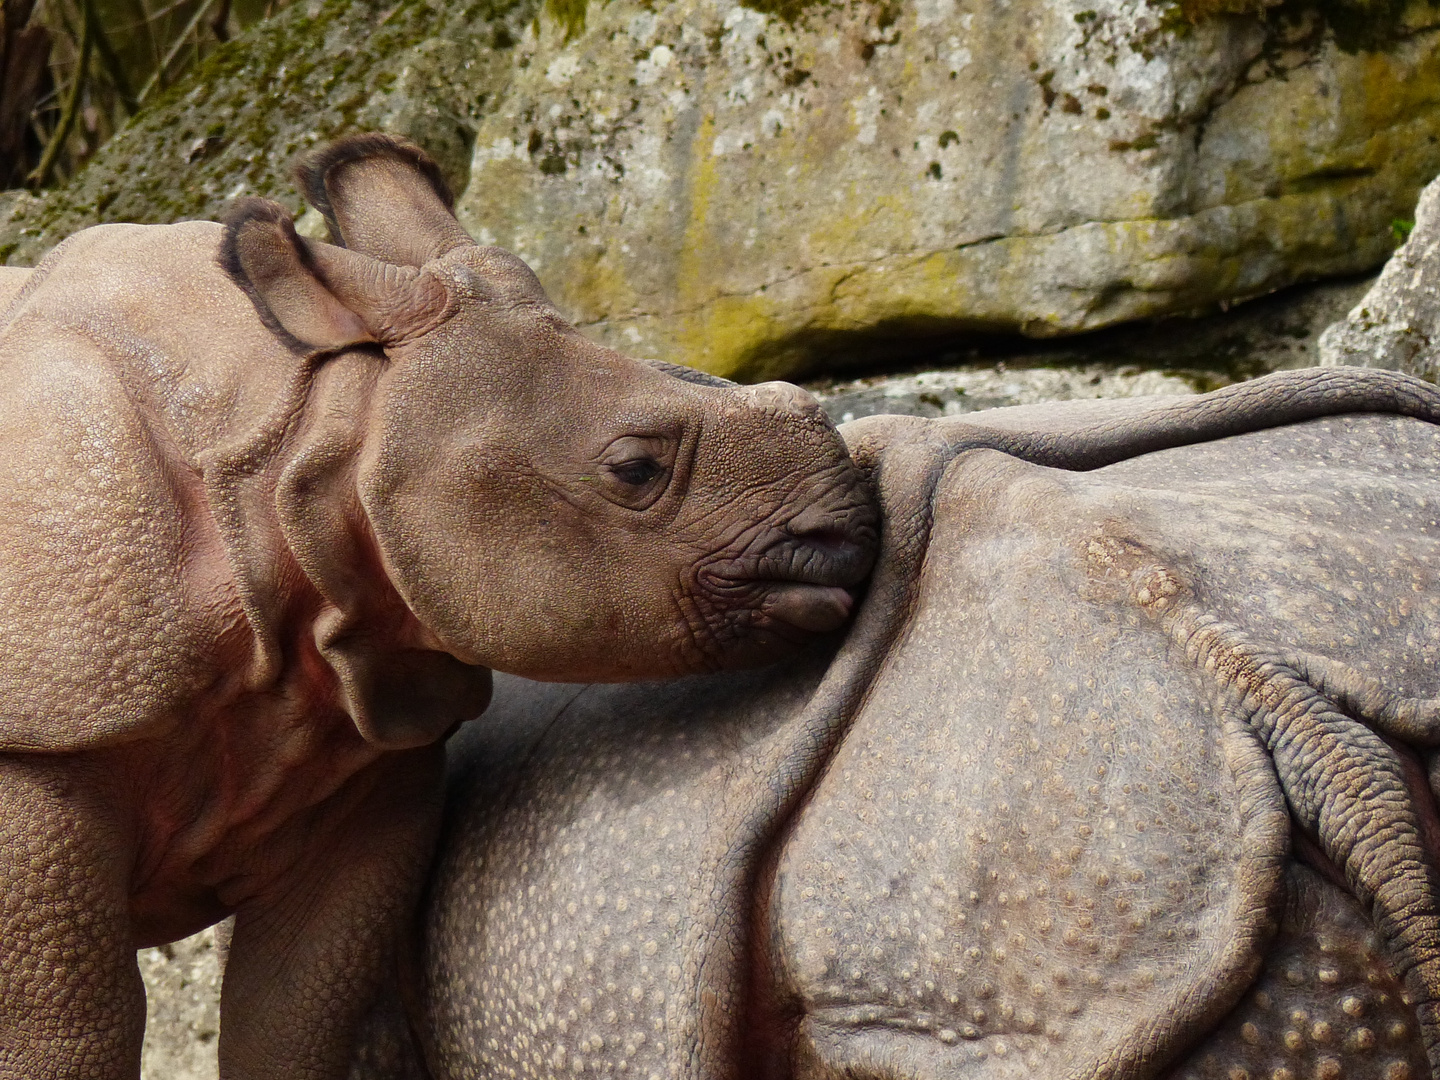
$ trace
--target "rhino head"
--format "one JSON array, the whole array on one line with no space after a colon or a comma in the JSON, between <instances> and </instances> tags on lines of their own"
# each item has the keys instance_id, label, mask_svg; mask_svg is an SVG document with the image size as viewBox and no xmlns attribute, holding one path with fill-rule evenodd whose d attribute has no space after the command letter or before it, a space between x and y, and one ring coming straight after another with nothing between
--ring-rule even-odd
<instances>
[{"instance_id":1,"label":"rhino head","mask_svg":"<svg viewBox=\"0 0 1440 1080\"><path fill-rule=\"evenodd\" d=\"M227 218L220 261L276 335L318 365L358 354L372 382L352 449L349 498L387 578L426 632L429 646L464 663L550 681L619 681L768 663L815 636L841 627L873 560L878 519L868 487L813 398L783 382L743 387L683 368L631 359L586 340L559 314L526 264L505 250L476 244L450 213L451 199L435 167L415 146L369 134L336 143L302 164L298 176L309 200L326 215L334 244L300 238L281 206L255 199L240 202ZM347 588L325 545L300 541L301 563L327 594ZM305 484L294 482L288 496L292 532L302 532L313 498Z\"/></svg>"}]
</instances>

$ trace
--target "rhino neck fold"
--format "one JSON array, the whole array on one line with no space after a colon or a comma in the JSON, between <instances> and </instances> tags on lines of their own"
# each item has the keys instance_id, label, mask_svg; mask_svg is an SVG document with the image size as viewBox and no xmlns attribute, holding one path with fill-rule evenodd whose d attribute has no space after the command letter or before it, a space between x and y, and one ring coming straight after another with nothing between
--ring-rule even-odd
<instances>
[{"instance_id":1,"label":"rhino neck fold","mask_svg":"<svg viewBox=\"0 0 1440 1080\"><path fill-rule=\"evenodd\" d=\"M276 510L275 496L280 474L294 451L295 437L315 380L316 364L312 358L301 359L282 386L270 411L253 427L197 456L212 514L227 553L241 606L253 639L253 652L244 687L255 692L275 685L285 664L281 636L293 590L286 582L294 580L295 559L283 535Z\"/></svg>"},{"instance_id":2,"label":"rhino neck fold","mask_svg":"<svg viewBox=\"0 0 1440 1080\"><path fill-rule=\"evenodd\" d=\"M246 688L255 691L275 687L298 652L314 648L336 677L338 705L348 713L366 740L386 750L431 743L453 725L482 711L489 695L489 671L465 665L429 647L426 634L390 584L354 491L354 471L375 384L385 361L370 351L301 359L262 423L202 456L201 463L212 512L230 559L240 602L254 641Z\"/></svg>"},{"instance_id":3,"label":"rhino neck fold","mask_svg":"<svg viewBox=\"0 0 1440 1080\"><path fill-rule=\"evenodd\" d=\"M948 445L928 440L905 441L895 446L879 443L851 445L852 455L876 488L884 522L876 569L854 623L825 676L800 714L778 733L772 765L740 828L725 831L740 841L721 864L734 866L732 890L740 904L759 909L767 907L770 882L765 880L789 826L819 782L829 760L874 683L893 644L901 636L911 613L930 534L932 496L953 455ZM749 940L731 950L714 950L711 963L725 957L727 985L735 988L740 1008L729 1007L722 992L707 994L703 980L698 998L701 1061L729 1060L728 1074L738 1078L787 1076L785 1029L759 1019L774 1011L786 1013L784 1003L773 1000L777 988L769 966L768 920L758 917L747 920Z\"/></svg>"},{"instance_id":4,"label":"rhino neck fold","mask_svg":"<svg viewBox=\"0 0 1440 1080\"><path fill-rule=\"evenodd\" d=\"M458 724L481 713L489 702L491 681L489 669L462 662L444 650L396 590L356 490L356 472L375 385L383 361L365 352L341 356L316 378L310 422L303 426L281 472L274 496L278 522L289 552L322 602L313 622L313 644L338 679L340 703L367 742L386 750L401 750L432 743Z\"/></svg>"}]
</instances>

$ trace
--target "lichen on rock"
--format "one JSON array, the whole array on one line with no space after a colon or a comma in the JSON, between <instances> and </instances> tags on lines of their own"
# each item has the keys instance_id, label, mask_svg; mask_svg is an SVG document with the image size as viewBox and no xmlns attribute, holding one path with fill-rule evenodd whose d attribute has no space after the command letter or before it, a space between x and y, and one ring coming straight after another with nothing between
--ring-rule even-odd
<instances>
[{"instance_id":1,"label":"lichen on rock","mask_svg":"<svg viewBox=\"0 0 1440 1080\"><path fill-rule=\"evenodd\" d=\"M657 8L616 0L590 8L584 31L533 24L517 47L515 76L478 128L473 173L459 212L475 233L521 252L569 315L600 340L635 353L667 357L747 379L827 368L855 333L918 338L991 331L1057 336L1254 296L1297 281L1366 270L1391 250L1390 227L1440 165L1440 32L1416 7L1379 52L1345 52L1317 16L1296 21L1255 15L1211 17L1175 30L1170 7L1133 0L988 4L927 0L901 6L846 1L805 7L792 22L728 0L690 0Z\"/></svg>"},{"instance_id":2,"label":"lichen on rock","mask_svg":"<svg viewBox=\"0 0 1440 1080\"><path fill-rule=\"evenodd\" d=\"M1322 363L1328 366L1353 365L1403 371L1435 382L1440 381L1440 180L1429 184L1419 201L1409 237L1386 265L1377 282L1345 319L1328 328L1320 338Z\"/></svg>"},{"instance_id":3,"label":"lichen on rock","mask_svg":"<svg viewBox=\"0 0 1440 1080\"><path fill-rule=\"evenodd\" d=\"M453 183L463 188L469 169L470 144L478 113L505 75L506 50L492 47L511 22L523 22L532 13L523 0L301 0L219 50L125 127L67 187L0 207L0 263L30 265L67 234L89 225L108 221L159 222L219 216L228 201L242 195L267 195L297 209L302 203L288 175L298 155L316 143L348 130L375 128L411 137L436 157Z\"/></svg>"},{"instance_id":4,"label":"lichen on rock","mask_svg":"<svg viewBox=\"0 0 1440 1080\"><path fill-rule=\"evenodd\" d=\"M1053 337L1232 303L1302 281L1369 270L1392 251L1391 221L1410 216L1419 189L1440 170L1440 13L1423 0L788 0L303 0L215 55L131 124L67 189L0 205L0 259L25 265L74 228L102 220L162 221L217 214L235 194L267 194L299 209L287 169L307 146L341 131L374 126L411 136L436 155L462 193L456 209L475 236L514 249L531 262L561 309L595 339L638 355L664 357L746 380L827 370L864 355L868 339L949 340L978 332Z\"/></svg>"}]
</instances>

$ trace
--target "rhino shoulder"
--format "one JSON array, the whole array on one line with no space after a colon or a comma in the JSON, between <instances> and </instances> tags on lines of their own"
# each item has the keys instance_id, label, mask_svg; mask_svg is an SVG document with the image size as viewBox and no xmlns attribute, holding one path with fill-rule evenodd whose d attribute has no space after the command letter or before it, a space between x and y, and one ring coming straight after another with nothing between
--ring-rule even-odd
<instances>
[{"instance_id":1,"label":"rhino shoulder","mask_svg":"<svg viewBox=\"0 0 1440 1080\"><path fill-rule=\"evenodd\" d=\"M209 541L194 511L196 481L105 349L80 332L25 335L0 332L0 369L6 374L0 401L0 451L7 465L0 479L0 750L68 750L123 741L143 734L175 713L180 686L193 679L197 638L213 599L195 594L193 583L208 557Z\"/></svg>"},{"instance_id":2,"label":"rhino shoulder","mask_svg":"<svg viewBox=\"0 0 1440 1080\"><path fill-rule=\"evenodd\" d=\"M1283 930L1296 832L1315 836L1336 881L1355 880L1377 935L1371 959L1387 973L1416 971L1410 936L1434 911L1407 773L1404 721L1435 697L1440 618L1440 535L1433 509L1440 496L1440 428L1411 417L1345 415L1145 454L1088 473L1042 466L984 447L956 456L936 488L932 532L909 623L788 838L771 901L779 1000L800 1001L799 1055L828 1074L870 1075L864 1063L883 1059L908 1076L956 1075L980 1059L1013 1058L1026 1075L1121 1075L1171 1062L1239 1005L1261 969L1297 946L1293 927ZM1424 1023L1428 972L1402 980ZM1400 1049L1423 1062L1419 1043ZM1403 887L1416 912L1395 901Z\"/></svg>"}]
</instances>

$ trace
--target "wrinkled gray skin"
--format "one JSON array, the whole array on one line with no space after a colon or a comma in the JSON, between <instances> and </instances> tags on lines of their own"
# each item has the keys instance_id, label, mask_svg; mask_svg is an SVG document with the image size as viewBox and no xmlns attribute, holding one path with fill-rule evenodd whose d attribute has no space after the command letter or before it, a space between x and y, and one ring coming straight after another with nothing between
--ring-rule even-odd
<instances>
[{"instance_id":1,"label":"wrinkled gray skin","mask_svg":"<svg viewBox=\"0 0 1440 1080\"><path fill-rule=\"evenodd\" d=\"M9 300L0 321L0 843L0 1079L121 1080L138 1076L146 1004L135 952L236 915L221 999L220 1074L226 1080L324 1080L344 1075L356 1024L406 925L438 821L444 734L486 707L493 669L566 680L652 678L768 662L843 624L873 556L875 514L869 490L813 399L785 384L740 388L598 349L563 322L518 258L474 244L454 220L435 165L408 144L377 136L344 139L308 160L300 180L343 246L301 240L278 205L244 201L225 223L100 227L72 236L30 274L0 276Z\"/></svg>"},{"instance_id":2,"label":"wrinkled gray skin","mask_svg":"<svg viewBox=\"0 0 1440 1080\"><path fill-rule=\"evenodd\" d=\"M1065 403L935 421L872 417L842 430L877 486L885 517L882 555L869 593L843 642L776 669L622 688L502 682L488 717L453 743L450 811L425 913L422 959L411 985L433 1077L843 1078L850 1080L1031 1077L1414 1078L1435 1073L1440 970L1435 803L1427 777L1440 738L1440 391L1393 373L1316 369L1280 374L1198 398ZM412 1075L390 1060L400 1040L379 1021L359 1076Z\"/></svg>"}]
</instances>

